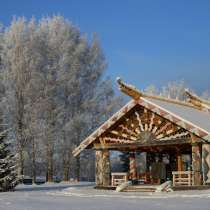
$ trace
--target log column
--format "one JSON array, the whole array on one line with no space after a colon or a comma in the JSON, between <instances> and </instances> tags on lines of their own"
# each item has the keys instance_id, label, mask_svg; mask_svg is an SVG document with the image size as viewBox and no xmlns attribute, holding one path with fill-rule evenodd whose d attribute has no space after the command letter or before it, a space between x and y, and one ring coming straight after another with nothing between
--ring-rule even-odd
<instances>
[{"instance_id":1,"label":"log column","mask_svg":"<svg viewBox=\"0 0 210 210\"><path fill-rule=\"evenodd\" d=\"M110 164L109 154L109 150L97 150L96 153L96 175L95 173L96 186L109 186L110 184L111 179L110 178L111 173Z\"/></svg>"},{"instance_id":2,"label":"log column","mask_svg":"<svg viewBox=\"0 0 210 210\"><path fill-rule=\"evenodd\" d=\"M210 144L202 144L202 168L203 180L203 184L209 184L210 182Z\"/></svg>"},{"instance_id":3,"label":"log column","mask_svg":"<svg viewBox=\"0 0 210 210\"><path fill-rule=\"evenodd\" d=\"M136 180L137 178L137 174L136 161L135 152L130 152L129 157L129 164L130 174L129 172L130 176L131 181L132 180Z\"/></svg>"},{"instance_id":4,"label":"log column","mask_svg":"<svg viewBox=\"0 0 210 210\"><path fill-rule=\"evenodd\" d=\"M180 151L178 151L177 156L177 171L182 171L183 169L182 164L183 166L182 161L182 155Z\"/></svg>"},{"instance_id":5,"label":"log column","mask_svg":"<svg viewBox=\"0 0 210 210\"><path fill-rule=\"evenodd\" d=\"M198 142L199 138L197 138L197 137L193 135L191 136L192 140L192 169L194 173L194 185L201 185L202 181L200 180L202 180L201 167L201 148Z\"/></svg>"}]
</instances>

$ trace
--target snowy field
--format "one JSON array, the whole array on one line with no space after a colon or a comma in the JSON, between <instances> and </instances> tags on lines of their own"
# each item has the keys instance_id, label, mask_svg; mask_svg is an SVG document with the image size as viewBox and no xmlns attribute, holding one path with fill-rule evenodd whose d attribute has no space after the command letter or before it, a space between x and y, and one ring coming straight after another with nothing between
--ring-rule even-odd
<instances>
[{"instance_id":1,"label":"snowy field","mask_svg":"<svg viewBox=\"0 0 210 210\"><path fill-rule=\"evenodd\" d=\"M18 186L15 192L0 193L0 210L76 210L123 210L130 210L128 209L137 210L167 210L171 209L188 210L210 210L210 190L194 191L184 191L168 193L117 193L113 191L97 190L93 189L93 185L90 183L66 184L48 184L36 186L30 186L32 185L24 186L22 185Z\"/></svg>"}]
</instances>

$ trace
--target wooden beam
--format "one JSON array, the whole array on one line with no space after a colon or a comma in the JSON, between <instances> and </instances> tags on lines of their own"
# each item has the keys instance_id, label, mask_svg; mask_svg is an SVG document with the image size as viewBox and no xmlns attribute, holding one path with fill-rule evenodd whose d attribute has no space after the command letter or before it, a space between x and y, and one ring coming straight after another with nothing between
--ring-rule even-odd
<instances>
[{"instance_id":1,"label":"wooden beam","mask_svg":"<svg viewBox=\"0 0 210 210\"><path fill-rule=\"evenodd\" d=\"M104 137L105 142L108 142L105 144L109 144L118 143L122 144L129 143L127 144L133 143L133 141L129 139L116 138L108 137ZM110 142L112 143L109 143Z\"/></svg>"},{"instance_id":2,"label":"wooden beam","mask_svg":"<svg viewBox=\"0 0 210 210\"><path fill-rule=\"evenodd\" d=\"M125 131L132 136L136 136L136 133L132 130L130 129L126 126L122 124L120 124L119 127L120 128L124 131Z\"/></svg>"},{"instance_id":3,"label":"wooden beam","mask_svg":"<svg viewBox=\"0 0 210 210\"><path fill-rule=\"evenodd\" d=\"M111 130L113 131L110 131L110 133L117 136L118 137L130 139L134 141L138 138L136 136L132 136L125 133L120 132L115 130Z\"/></svg>"},{"instance_id":4,"label":"wooden beam","mask_svg":"<svg viewBox=\"0 0 210 210\"><path fill-rule=\"evenodd\" d=\"M107 149L114 150L119 150L127 148L134 149L134 150L143 147L163 146L172 145L179 145L179 147L183 144L189 144L190 146L191 140L190 138L183 139L173 140L167 140L163 141L155 140L151 142L143 143L138 142L128 143L118 144L120 143L112 143L108 144L108 142L104 148ZM94 149L103 149L103 146L102 148L101 144L94 144Z\"/></svg>"},{"instance_id":5,"label":"wooden beam","mask_svg":"<svg viewBox=\"0 0 210 210\"><path fill-rule=\"evenodd\" d=\"M144 131L144 127L141 120L140 116L138 112L135 112L136 117L138 122L138 125L140 129L140 131Z\"/></svg>"},{"instance_id":6,"label":"wooden beam","mask_svg":"<svg viewBox=\"0 0 210 210\"><path fill-rule=\"evenodd\" d=\"M144 93L137 89L135 86L127 84L124 82L123 82L121 78L117 78L117 82L119 86L119 88L122 92L136 100L137 100L142 97L147 98L155 99L159 100L176 104L189 107L196 107L190 103L189 103L175 99L168 98L160 96L150 95Z\"/></svg>"},{"instance_id":7,"label":"wooden beam","mask_svg":"<svg viewBox=\"0 0 210 210\"><path fill-rule=\"evenodd\" d=\"M101 137L100 136L99 140L102 147L105 147L106 144L104 139Z\"/></svg>"},{"instance_id":8,"label":"wooden beam","mask_svg":"<svg viewBox=\"0 0 210 210\"><path fill-rule=\"evenodd\" d=\"M202 99L196 95L189 92L189 90L185 90L185 93L188 97L188 102L189 102L199 109L204 111L208 113L209 115L210 113L210 102Z\"/></svg>"}]
</instances>

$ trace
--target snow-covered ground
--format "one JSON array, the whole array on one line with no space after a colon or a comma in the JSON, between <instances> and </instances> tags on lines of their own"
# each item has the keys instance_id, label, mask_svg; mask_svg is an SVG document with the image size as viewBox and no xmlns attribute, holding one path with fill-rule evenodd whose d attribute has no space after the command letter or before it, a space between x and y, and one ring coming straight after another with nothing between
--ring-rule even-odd
<instances>
[{"instance_id":1,"label":"snow-covered ground","mask_svg":"<svg viewBox=\"0 0 210 210\"><path fill-rule=\"evenodd\" d=\"M76 210L116 210L114 209L127 210L131 209L134 210L146 210L144 209L162 210L176 209L183 210L192 210L196 209L206 210L210 210L210 190L194 191L184 191L168 193L118 193L114 191L98 190L93 189L93 183L81 183L69 184L65 183L38 185L30 185L26 186L22 185L18 186L15 192L0 193L0 210Z\"/></svg>"}]
</instances>

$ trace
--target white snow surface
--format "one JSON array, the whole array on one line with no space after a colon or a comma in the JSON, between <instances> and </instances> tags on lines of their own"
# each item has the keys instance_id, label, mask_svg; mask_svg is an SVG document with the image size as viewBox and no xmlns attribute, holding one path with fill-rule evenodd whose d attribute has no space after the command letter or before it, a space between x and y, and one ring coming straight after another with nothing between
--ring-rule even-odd
<instances>
[{"instance_id":1,"label":"white snow surface","mask_svg":"<svg viewBox=\"0 0 210 210\"><path fill-rule=\"evenodd\" d=\"M209 210L210 200L210 190L172 192L168 193L139 193L117 192L110 190L97 190L93 188L94 183L63 183L53 184L49 183L42 185L19 185L14 192L10 192L0 193L0 210L108 210L114 210L118 209L123 210L164 210L177 210L175 209L184 210L195 210L200 209L205 210Z\"/></svg>"}]
</instances>

